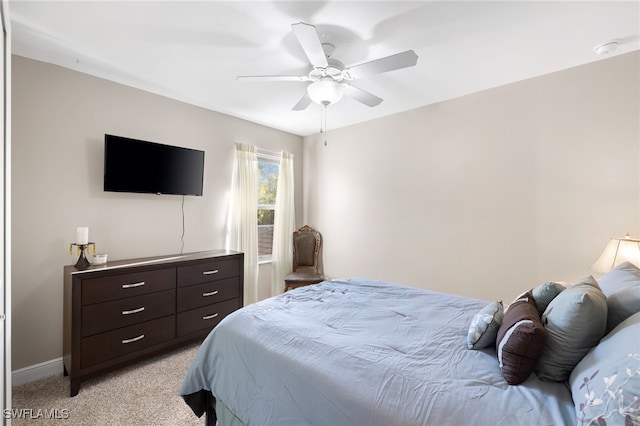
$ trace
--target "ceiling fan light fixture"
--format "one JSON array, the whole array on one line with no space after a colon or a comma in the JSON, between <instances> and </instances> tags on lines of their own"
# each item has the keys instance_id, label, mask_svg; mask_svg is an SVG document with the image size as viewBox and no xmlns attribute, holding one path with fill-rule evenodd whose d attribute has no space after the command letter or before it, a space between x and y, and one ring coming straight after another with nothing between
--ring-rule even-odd
<instances>
[{"instance_id":1,"label":"ceiling fan light fixture","mask_svg":"<svg viewBox=\"0 0 640 426\"><path fill-rule=\"evenodd\" d=\"M320 80L311 84L306 88L309 96L314 102L326 106L338 102L342 97L344 93L344 86L336 81L330 80Z\"/></svg>"}]
</instances>

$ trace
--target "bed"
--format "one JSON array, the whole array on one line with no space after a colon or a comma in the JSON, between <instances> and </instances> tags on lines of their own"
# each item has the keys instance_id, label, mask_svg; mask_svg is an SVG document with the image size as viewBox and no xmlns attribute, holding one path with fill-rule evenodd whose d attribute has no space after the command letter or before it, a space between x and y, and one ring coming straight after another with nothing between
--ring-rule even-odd
<instances>
[{"instance_id":1,"label":"bed","mask_svg":"<svg viewBox=\"0 0 640 426\"><path fill-rule=\"evenodd\" d=\"M471 350L467 345L470 325L490 301L430 291L388 282L364 279L336 279L297 289L245 307L226 317L208 336L197 353L182 384L180 394L197 416L207 413L207 424L234 425L374 425L465 424L556 425L575 424L586 419L578 417L570 380L557 382L541 381L534 372L518 385L509 385L504 377L494 343L483 349ZM640 330L634 322L632 333ZM576 381L585 382L581 375ZM583 404L582 411L590 407Z\"/></svg>"}]
</instances>

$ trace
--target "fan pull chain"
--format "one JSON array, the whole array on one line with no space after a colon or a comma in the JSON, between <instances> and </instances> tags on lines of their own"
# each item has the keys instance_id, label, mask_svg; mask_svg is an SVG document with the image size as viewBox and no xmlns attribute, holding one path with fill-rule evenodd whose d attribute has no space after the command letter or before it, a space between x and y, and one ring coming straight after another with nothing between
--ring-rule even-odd
<instances>
[{"instance_id":1,"label":"fan pull chain","mask_svg":"<svg viewBox=\"0 0 640 426\"><path fill-rule=\"evenodd\" d=\"M327 146L327 109L325 104L324 108L325 112L324 110L324 145Z\"/></svg>"},{"instance_id":2,"label":"fan pull chain","mask_svg":"<svg viewBox=\"0 0 640 426\"><path fill-rule=\"evenodd\" d=\"M324 136L324 145L327 146L327 141L326 137L327 129L326 121L327 113L327 104L322 104L321 109L321 132Z\"/></svg>"}]
</instances>

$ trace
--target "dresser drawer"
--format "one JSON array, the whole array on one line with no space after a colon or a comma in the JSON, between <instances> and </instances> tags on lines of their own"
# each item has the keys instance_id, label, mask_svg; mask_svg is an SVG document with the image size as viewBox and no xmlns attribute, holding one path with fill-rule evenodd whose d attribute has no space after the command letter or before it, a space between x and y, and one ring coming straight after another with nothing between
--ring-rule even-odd
<instances>
[{"instance_id":1,"label":"dresser drawer","mask_svg":"<svg viewBox=\"0 0 640 426\"><path fill-rule=\"evenodd\" d=\"M204 283L204 284L193 285L179 288L177 292L177 311L180 312L199 307L239 297L239 277L235 277L228 279Z\"/></svg>"},{"instance_id":2,"label":"dresser drawer","mask_svg":"<svg viewBox=\"0 0 640 426\"><path fill-rule=\"evenodd\" d=\"M87 305L82 307L82 336L84 337L110 330L123 327L173 314L175 307L175 290L166 290L166 291L95 304Z\"/></svg>"},{"instance_id":3,"label":"dresser drawer","mask_svg":"<svg viewBox=\"0 0 640 426\"><path fill-rule=\"evenodd\" d=\"M113 275L105 277L87 279L82 281L82 305L102 302L161 291L175 288L176 278L176 268L167 268L158 270Z\"/></svg>"},{"instance_id":4,"label":"dresser drawer","mask_svg":"<svg viewBox=\"0 0 640 426\"><path fill-rule=\"evenodd\" d=\"M82 351L81 368L86 368L105 361L136 352L160 343L171 340L175 337L175 315L169 316L138 324L104 333L88 337L82 338Z\"/></svg>"},{"instance_id":5,"label":"dresser drawer","mask_svg":"<svg viewBox=\"0 0 640 426\"><path fill-rule=\"evenodd\" d=\"M178 283L178 287L186 286L208 282L216 280L220 280L236 276L240 276L241 263L239 259L231 259L233 260L214 261L210 262L178 267L177 275Z\"/></svg>"},{"instance_id":6,"label":"dresser drawer","mask_svg":"<svg viewBox=\"0 0 640 426\"><path fill-rule=\"evenodd\" d=\"M226 316L241 307L241 303L239 299L234 299L222 302L184 312L178 314L177 319L177 336L179 337L202 330L211 329L221 321Z\"/></svg>"}]
</instances>

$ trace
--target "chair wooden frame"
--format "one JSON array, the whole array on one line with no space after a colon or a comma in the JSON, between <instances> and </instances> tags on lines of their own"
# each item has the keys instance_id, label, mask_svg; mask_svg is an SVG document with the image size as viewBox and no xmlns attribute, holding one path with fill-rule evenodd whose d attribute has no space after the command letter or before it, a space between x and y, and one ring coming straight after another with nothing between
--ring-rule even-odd
<instances>
[{"instance_id":1,"label":"chair wooden frame","mask_svg":"<svg viewBox=\"0 0 640 426\"><path fill-rule=\"evenodd\" d=\"M324 278L319 266L319 258L322 242L322 238L320 232L305 224L304 226L293 232L292 239L293 247L292 272L285 277L285 284L284 291L303 286L322 282ZM296 241L299 237L308 234L313 236L315 240L313 255L313 265L303 266L299 265L299 255Z\"/></svg>"}]
</instances>

